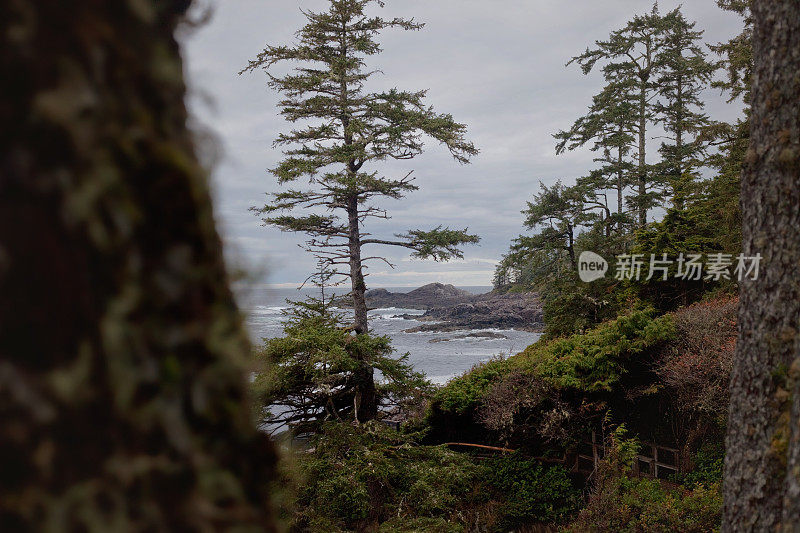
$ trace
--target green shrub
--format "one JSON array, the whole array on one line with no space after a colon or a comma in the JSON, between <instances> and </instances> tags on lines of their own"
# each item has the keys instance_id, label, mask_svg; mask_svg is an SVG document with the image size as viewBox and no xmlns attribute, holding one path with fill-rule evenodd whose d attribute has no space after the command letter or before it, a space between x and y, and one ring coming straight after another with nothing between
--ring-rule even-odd
<instances>
[{"instance_id":1,"label":"green shrub","mask_svg":"<svg viewBox=\"0 0 800 533\"><path fill-rule=\"evenodd\" d=\"M453 515L461 508L470 504L474 487L480 482L482 469L468 457L448 450L441 446L419 446L413 436L401 434L378 423L369 423L357 427L343 422L323 425L322 432L311 442L312 452L295 454L302 480L296 503L294 526L301 530L325 532L357 530L366 523L376 525L398 517L410 519L431 519L431 523L458 521Z\"/></svg>"},{"instance_id":2,"label":"green shrub","mask_svg":"<svg viewBox=\"0 0 800 533\"><path fill-rule=\"evenodd\" d=\"M562 522L579 508L581 501L580 491L574 486L565 469L560 465L546 466L535 460L526 459L515 453L493 459L488 462L489 476L489 483L496 492L500 501L498 526L502 532L530 524Z\"/></svg>"},{"instance_id":3,"label":"green shrub","mask_svg":"<svg viewBox=\"0 0 800 533\"><path fill-rule=\"evenodd\" d=\"M418 518L396 517L380 525L377 533L460 533L464 531L463 525L453 523L441 518Z\"/></svg>"},{"instance_id":4,"label":"green shrub","mask_svg":"<svg viewBox=\"0 0 800 533\"><path fill-rule=\"evenodd\" d=\"M561 397L568 398L566 393L578 392L571 397L583 397L589 394L599 394L607 396L616 392L622 378L632 368L647 367L644 355L674 338L676 330L672 316L657 316L654 310L639 310L602 325L584 334L535 343L522 352L505 360L494 360L476 367L462 376L451 381L434 395L429 419L432 426L447 423L454 416L472 416L471 422L496 432L515 424L514 417L535 419L540 422L537 432L549 439L560 438L552 429L553 424L568 429L568 419L574 410ZM462 424L471 423L468 417Z\"/></svg>"},{"instance_id":5,"label":"green shrub","mask_svg":"<svg viewBox=\"0 0 800 533\"><path fill-rule=\"evenodd\" d=\"M685 474L682 481L688 486L704 485L709 486L715 484L721 483L723 474L725 451L723 442L711 442L703 445L693 458L694 467L692 471Z\"/></svg>"},{"instance_id":6,"label":"green shrub","mask_svg":"<svg viewBox=\"0 0 800 533\"><path fill-rule=\"evenodd\" d=\"M512 364L510 359L495 359L488 362L477 365L463 375L453 379L436 393L434 397L434 404L442 411L461 415L468 412L476 407L492 385L507 374Z\"/></svg>"},{"instance_id":7,"label":"green shrub","mask_svg":"<svg viewBox=\"0 0 800 533\"><path fill-rule=\"evenodd\" d=\"M578 509L582 497L562 466L548 466L516 454L478 461L468 455L453 452L442 446L423 446L416 443L416 436L402 434L376 423L368 423L359 427L340 423L324 425L322 432L311 442L311 451L294 454L300 479L293 511L294 530L324 533L358 531L366 529L384 532L440 532L444 533L472 531L478 526L483 531L500 533L528 525L562 522Z\"/></svg>"},{"instance_id":8,"label":"green shrub","mask_svg":"<svg viewBox=\"0 0 800 533\"><path fill-rule=\"evenodd\" d=\"M622 533L669 533L673 532L692 533L716 532L720 527L722 500L720 485L700 486L691 491L668 488L659 480L621 476L615 483L605 488L606 492L594 495L588 507L581 512L578 519L566 530L577 533L612 531Z\"/></svg>"},{"instance_id":9,"label":"green shrub","mask_svg":"<svg viewBox=\"0 0 800 533\"><path fill-rule=\"evenodd\" d=\"M535 374L560 388L572 388L587 392L610 391L626 370L626 363L633 357L674 338L675 327L671 316L656 317L653 309L634 312L602 325L586 333L552 341L544 345L534 344L517 357L529 360Z\"/></svg>"}]
</instances>

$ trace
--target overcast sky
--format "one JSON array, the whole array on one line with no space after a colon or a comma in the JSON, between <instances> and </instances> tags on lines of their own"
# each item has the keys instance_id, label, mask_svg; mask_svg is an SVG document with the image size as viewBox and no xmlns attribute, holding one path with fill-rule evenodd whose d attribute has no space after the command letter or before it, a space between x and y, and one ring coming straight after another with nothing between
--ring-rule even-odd
<instances>
[{"instance_id":1,"label":"overcast sky","mask_svg":"<svg viewBox=\"0 0 800 533\"><path fill-rule=\"evenodd\" d=\"M571 183L593 166L589 149L556 156L552 134L568 127L581 115L602 83L598 75L583 76L577 67L564 68L568 59L623 25L635 13L648 12L653 2L646 0L387 0L382 16L413 18L427 25L421 32L388 31L380 38L385 52L370 62L384 72L373 88L428 89L428 101L437 111L450 113L469 127L469 137L482 152L469 166L458 165L436 142L428 143L429 151L415 160L384 165L385 175L401 176L413 169L421 190L400 201L383 201L393 220L372 222L367 230L381 238L414 228L427 229L440 225L468 229L482 237L481 245L465 247L465 259L448 263L412 260L400 249L386 248L385 253L397 267L393 270L377 262L370 267L369 287L416 286L437 281L463 285L490 285L495 264L522 229L522 209L541 181ZM236 73L267 44L291 44L305 19L299 9L324 10L327 0L226 0L215 2L212 21L184 39L191 98L189 103L197 121L216 134L219 157L212 176L216 211L229 260L261 283L294 288L314 270L314 260L298 246L304 238L264 226L247 208L266 202L265 193L279 190L269 171L282 156L271 143L287 126L277 112L278 95L268 88L263 71L238 77ZM687 0L683 12L706 32L707 43L725 40L740 31L740 20L716 7L715 0ZM730 119L738 111L715 92L709 94L708 112L716 119ZM674 8L680 2L659 1L662 12Z\"/></svg>"}]
</instances>

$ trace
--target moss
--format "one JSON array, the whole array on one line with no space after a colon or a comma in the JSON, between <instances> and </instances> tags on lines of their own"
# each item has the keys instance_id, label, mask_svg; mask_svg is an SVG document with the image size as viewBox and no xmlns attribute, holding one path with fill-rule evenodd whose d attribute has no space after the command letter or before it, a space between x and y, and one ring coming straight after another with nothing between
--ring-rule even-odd
<instances>
[{"instance_id":1,"label":"moss","mask_svg":"<svg viewBox=\"0 0 800 533\"><path fill-rule=\"evenodd\" d=\"M775 422L774 429L770 443L770 454L779 466L779 473L781 476L785 475L788 462L788 456L789 444L792 432L791 425L791 393L782 387L778 387L775 393L775 401L778 406L778 417Z\"/></svg>"},{"instance_id":2,"label":"moss","mask_svg":"<svg viewBox=\"0 0 800 533\"><path fill-rule=\"evenodd\" d=\"M137 0L89 5L85 2L9 3L0 22L4 122L15 125L11 134L0 134L4 152L0 167L7 186L0 200L0 247L8 258L0 272L5 299L15 303L12 313L0 312L0 348L3 379L14 391L2 405L0 470L5 474L0 493L0 519L9 531L234 530L274 531L271 490L276 458L270 439L252 425L246 376L250 347L230 289L219 237L215 229L207 176L197 159L187 121L180 51L173 33L191 2Z\"/></svg>"}]
</instances>

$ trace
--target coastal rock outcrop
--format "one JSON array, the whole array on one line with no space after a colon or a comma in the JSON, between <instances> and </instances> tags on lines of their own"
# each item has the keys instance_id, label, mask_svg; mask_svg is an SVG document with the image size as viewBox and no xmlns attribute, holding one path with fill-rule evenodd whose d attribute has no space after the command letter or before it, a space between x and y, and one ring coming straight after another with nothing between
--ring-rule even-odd
<instances>
[{"instance_id":1,"label":"coastal rock outcrop","mask_svg":"<svg viewBox=\"0 0 800 533\"><path fill-rule=\"evenodd\" d=\"M397 293L382 289L369 290L366 294L368 308L399 308L425 310L423 316L409 315L399 315L400 317L432 322L409 330L410 332L421 331L453 331L461 329L483 329L488 328L541 330L543 326L543 318L541 301L537 293L499 293L493 292L477 295L448 284L432 283L406 293ZM343 297L336 303L344 307L349 305L349 299Z\"/></svg>"},{"instance_id":2,"label":"coastal rock outcrop","mask_svg":"<svg viewBox=\"0 0 800 533\"><path fill-rule=\"evenodd\" d=\"M423 315L423 319L441 321L450 326L462 326L466 329L495 328L510 328L540 330L543 326L543 313L540 299L537 293L513 293L499 294L491 292L486 294L475 296L469 301L452 306L437 307L430 309Z\"/></svg>"},{"instance_id":3,"label":"coastal rock outcrop","mask_svg":"<svg viewBox=\"0 0 800 533\"><path fill-rule=\"evenodd\" d=\"M449 284L432 283L406 293L394 293L384 289L367 290L366 297L368 308L381 308L394 307L410 309L429 309L440 306L449 306L469 301L474 298L473 294Z\"/></svg>"}]
</instances>

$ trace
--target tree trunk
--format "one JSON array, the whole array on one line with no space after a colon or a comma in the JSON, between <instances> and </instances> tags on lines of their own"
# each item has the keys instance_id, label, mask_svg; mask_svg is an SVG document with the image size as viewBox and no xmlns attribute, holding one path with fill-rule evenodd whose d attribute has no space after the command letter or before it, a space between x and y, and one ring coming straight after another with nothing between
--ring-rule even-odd
<instances>
[{"instance_id":1,"label":"tree trunk","mask_svg":"<svg viewBox=\"0 0 800 533\"><path fill-rule=\"evenodd\" d=\"M354 330L360 334L369 332L367 307L365 297L366 288L361 257L361 246L359 222L358 199L354 196L348 200L349 254L349 260L352 294L354 309Z\"/></svg>"},{"instance_id":2,"label":"tree trunk","mask_svg":"<svg viewBox=\"0 0 800 533\"><path fill-rule=\"evenodd\" d=\"M625 187L623 159L623 148L618 146L617 169L617 198L618 206L617 210L618 220L618 230L621 235L624 231L622 216L624 212L624 191ZM622 135L622 128L620 128L620 135Z\"/></svg>"},{"instance_id":3,"label":"tree trunk","mask_svg":"<svg viewBox=\"0 0 800 533\"><path fill-rule=\"evenodd\" d=\"M349 234L348 244L350 273L354 315L354 331L358 334L369 334L368 312L365 295L366 287L361 254L362 245L361 241L358 196L354 195L347 199L348 228ZM356 392L354 400L354 418L357 423L374 419L378 415L377 394L374 378L374 369L368 364L364 363L354 373ZM343 112L341 119L345 146L353 145L353 135L349 128L351 119L348 113L349 107L349 89L345 77L340 80L340 102ZM346 171L354 178L360 166L353 160L349 160ZM348 49L344 36L341 45L341 57L344 62L348 57ZM342 21L342 37L347 29L347 23Z\"/></svg>"},{"instance_id":4,"label":"tree trunk","mask_svg":"<svg viewBox=\"0 0 800 533\"><path fill-rule=\"evenodd\" d=\"M246 529L275 530L269 503L276 455L267 437L253 427L245 370L251 349L230 290L212 214L206 174L198 163L186 124L182 62L173 34L189 1L88 2L37 2L9 0L0 4L0 124L0 324L0 472L0 531L169 531Z\"/></svg>"},{"instance_id":5,"label":"tree trunk","mask_svg":"<svg viewBox=\"0 0 800 533\"><path fill-rule=\"evenodd\" d=\"M352 294L354 309L354 329L357 334L365 334L369 333L368 318L368 313L365 296L366 288L361 257L361 247L357 197L353 197L348 200L349 240L349 257ZM366 364L354 373L357 390L354 409L354 415L358 423L373 419L377 414L377 394L374 379L374 369Z\"/></svg>"},{"instance_id":6,"label":"tree trunk","mask_svg":"<svg viewBox=\"0 0 800 533\"><path fill-rule=\"evenodd\" d=\"M763 269L757 281L742 283L737 351L732 377L724 489L725 501L723 531L798 531L800 523L800 4L795 0L775 0L753 2L755 63L752 104L751 146L746 157L742 186L744 253L748 255L763 254Z\"/></svg>"},{"instance_id":7,"label":"tree trunk","mask_svg":"<svg viewBox=\"0 0 800 533\"><path fill-rule=\"evenodd\" d=\"M647 106L646 98L647 98L646 88L647 78L643 73L641 81L642 85L640 91L639 114L640 112L638 138L639 136L638 159L638 188L639 204L638 208L639 220L639 226L644 227L647 223L647 209L646 204L647 182L646 157L646 134L647 120L646 116Z\"/></svg>"},{"instance_id":8,"label":"tree trunk","mask_svg":"<svg viewBox=\"0 0 800 533\"><path fill-rule=\"evenodd\" d=\"M574 230L571 224L568 224L568 245L567 250L569 257L571 265L573 271L577 271L577 263L575 254L574 241Z\"/></svg>"},{"instance_id":9,"label":"tree trunk","mask_svg":"<svg viewBox=\"0 0 800 533\"><path fill-rule=\"evenodd\" d=\"M676 87L677 98L676 125L676 143L675 166L674 172L675 182L673 186L674 202L675 207L679 210L683 210L685 206L686 193L683 172L683 129L684 131L683 119L682 77L678 76Z\"/></svg>"}]
</instances>

